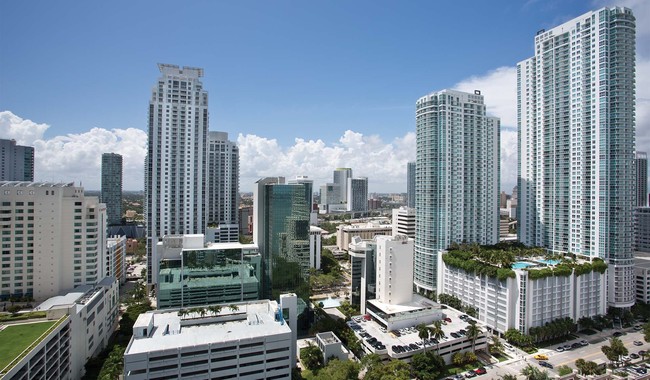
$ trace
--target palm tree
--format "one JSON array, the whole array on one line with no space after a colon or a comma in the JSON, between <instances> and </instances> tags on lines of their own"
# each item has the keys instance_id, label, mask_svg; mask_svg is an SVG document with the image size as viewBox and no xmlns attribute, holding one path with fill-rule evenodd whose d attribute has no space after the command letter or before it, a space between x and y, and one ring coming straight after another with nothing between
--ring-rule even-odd
<instances>
[{"instance_id":1,"label":"palm tree","mask_svg":"<svg viewBox=\"0 0 650 380\"><path fill-rule=\"evenodd\" d=\"M434 321L433 325L430 328L430 337L434 339L436 339L437 344L436 345L436 350L439 355L439 341L446 336L442 328L442 323L439 319L438 321Z\"/></svg>"},{"instance_id":2,"label":"palm tree","mask_svg":"<svg viewBox=\"0 0 650 380\"><path fill-rule=\"evenodd\" d=\"M472 345L472 352L476 351L475 350L475 344L476 338L480 335L482 331L480 327L475 323L470 323L466 328L466 336L471 339Z\"/></svg>"},{"instance_id":3,"label":"palm tree","mask_svg":"<svg viewBox=\"0 0 650 380\"><path fill-rule=\"evenodd\" d=\"M206 308L199 308L198 312L201 318L206 317L204 316L208 313L207 312Z\"/></svg>"},{"instance_id":4,"label":"palm tree","mask_svg":"<svg viewBox=\"0 0 650 380\"><path fill-rule=\"evenodd\" d=\"M233 313L239 310L239 307L237 305L233 304L232 303L229 307L229 308Z\"/></svg>"},{"instance_id":5,"label":"palm tree","mask_svg":"<svg viewBox=\"0 0 650 380\"><path fill-rule=\"evenodd\" d=\"M501 380L517 380L517 376L515 375L509 374L505 374L500 377Z\"/></svg>"},{"instance_id":6,"label":"palm tree","mask_svg":"<svg viewBox=\"0 0 650 380\"><path fill-rule=\"evenodd\" d=\"M542 371L539 369L529 364L521 370L521 374L525 376L528 380L548 380L550 379L549 375L547 371Z\"/></svg>"},{"instance_id":7,"label":"palm tree","mask_svg":"<svg viewBox=\"0 0 650 380\"><path fill-rule=\"evenodd\" d=\"M221 311L221 306L215 305L211 306L209 306L208 309L213 316L214 316L218 315Z\"/></svg>"},{"instance_id":8,"label":"palm tree","mask_svg":"<svg viewBox=\"0 0 650 380\"><path fill-rule=\"evenodd\" d=\"M431 334L431 329L424 324L421 324L417 326L418 336L422 341L424 350L425 353L426 351L426 340L428 340Z\"/></svg>"}]
</instances>

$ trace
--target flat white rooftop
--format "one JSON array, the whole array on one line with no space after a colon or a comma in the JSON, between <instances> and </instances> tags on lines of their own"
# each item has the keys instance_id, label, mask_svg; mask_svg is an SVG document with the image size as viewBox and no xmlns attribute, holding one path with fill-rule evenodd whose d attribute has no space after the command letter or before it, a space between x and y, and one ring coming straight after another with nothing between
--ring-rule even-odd
<instances>
[{"instance_id":1,"label":"flat white rooftop","mask_svg":"<svg viewBox=\"0 0 650 380\"><path fill-rule=\"evenodd\" d=\"M265 300L248 303L237 303L239 310L233 312L227 305L222 305L222 311L214 317L206 308L206 314L202 317L197 313L191 313L182 317L178 315L178 309L171 311L155 311L142 314L138 317L134 326L134 331L139 328L147 328L152 321L154 331L148 332L148 336L140 337L134 336L126 350L125 355L181 348L187 346L195 346L257 338L291 332L287 322L275 320L275 313L278 307L277 302Z\"/></svg>"}]
</instances>

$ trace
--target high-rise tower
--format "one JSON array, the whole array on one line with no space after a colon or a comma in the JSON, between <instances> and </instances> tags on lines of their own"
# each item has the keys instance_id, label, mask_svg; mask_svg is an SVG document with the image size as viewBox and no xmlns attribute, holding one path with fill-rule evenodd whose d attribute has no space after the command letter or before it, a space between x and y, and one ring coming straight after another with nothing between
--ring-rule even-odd
<instances>
[{"instance_id":1,"label":"high-rise tower","mask_svg":"<svg viewBox=\"0 0 650 380\"><path fill-rule=\"evenodd\" d=\"M122 197L123 159L121 155L114 153L102 153L101 180L101 202L106 204L107 214L107 221L108 225L117 225L121 224L122 212Z\"/></svg>"},{"instance_id":2,"label":"high-rise tower","mask_svg":"<svg viewBox=\"0 0 650 380\"><path fill-rule=\"evenodd\" d=\"M34 148L30 147L17 145L15 140L0 139L0 181L34 181Z\"/></svg>"},{"instance_id":3,"label":"high-rise tower","mask_svg":"<svg viewBox=\"0 0 650 380\"><path fill-rule=\"evenodd\" d=\"M498 242L500 167L499 119L487 116L483 97L478 90L473 94L450 90L444 90L421 97L416 103L416 219L414 266L414 282L419 290L431 291L435 289L437 278L437 257L439 250L447 249L452 242L462 243L494 244Z\"/></svg>"},{"instance_id":4,"label":"high-rise tower","mask_svg":"<svg viewBox=\"0 0 650 380\"><path fill-rule=\"evenodd\" d=\"M407 207L411 208L415 208L415 197L416 167L416 162L408 162L407 165Z\"/></svg>"},{"instance_id":5,"label":"high-rise tower","mask_svg":"<svg viewBox=\"0 0 650 380\"><path fill-rule=\"evenodd\" d=\"M637 207L644 207L648 206L648 166L647 153L643 152L636 152L636 174L637 178L636 182L637 188Z\"/></svg>"},{"instance_id":6,"label":"high-rise tower","mask_svg":"<svg viewBox=\"0 0 650 380\"><path fill-rule=\"evenodd\" d=\"M208 95L199 79L203 76L203 69L164 64L158 64L161 75L153 89L149 105L148 140L148 151L145 163L145 212L147 224L147 283L151 284L156 280L157 264L152 258L152 252L159 237L170 234L203 234L205 230L204 214L206 187L206 151L208 136Z\"/></svg>"},{"instance_id":7,"label":"high-rise tower","mask_svg":"<svg viewBox=\"0 0 650 380\"><path fill-rule=\"evenodd\" d=\"M352 177L352 168L336 168L333 173L333 183L339 186L339 198L337 202L329 202L332 203L346 203L348 198L347 193L348 187L347 189L348 178Z\"/></svg>"},{"instance_id":8,"label":"high-rise tower","mask_svg":"<svg viewBox=\"0 0 650 380\"><path fill-rule=\"evenodd\" d=\"M219 242L238 242L239 236L238 211L239 203L239 151L236 143L228 140L228 133L211 131L208 135L207 163L208 167L207 210L206 222L210 226L219 227Z\"/></svg>"},{"instance_id":9,"label":"high-rise tower","mask_svg":"<svg viewBox=\"0 0 650 380\"><path fill-rule=\"evenodd\" d=\"M608 261L608 307L628 307L634 304L634 273L632 251L632 213L636 197L634 192L636 175L634 170L635 130L635 18L630 9L615 7L589 12L552 29L539 31L535 37L535 55L519 63L517 67L519 151L518 196L518 216L519 240L524 244L543 247L556 254L574 254L588 259L598 257Z\"/></svg>"}]
</instances>

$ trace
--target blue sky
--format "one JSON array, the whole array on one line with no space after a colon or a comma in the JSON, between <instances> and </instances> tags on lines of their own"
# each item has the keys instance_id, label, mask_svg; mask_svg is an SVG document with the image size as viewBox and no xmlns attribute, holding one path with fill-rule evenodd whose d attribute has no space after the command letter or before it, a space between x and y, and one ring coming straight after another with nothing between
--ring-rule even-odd
<instances>
[{"instance_id":1,"label":"blue sky","mask_svg":"<svg viewBox=\"0 0 650 380\"><path fill-rule=\"evenodd\" d=\"M306 174L324 182L335 167L360 165L354 174L370 176L370 191L405 191L405 160L415 156L410 133L414 132L414 104L418 97L441 89L483 84L487 102L500 91L515 91L499 87L499 69L511 77L515 63L532 55L534 32L549 27L611 2L565 1L357 1L300 2L296 1L141 1L61 2L29 1L0 2L0 111L10 111L12 117L0 131L0 137L14 137L15 130L6 125L41 125L31 129L41 131L25 141L43 149L60 149L54 153L44 153L43 159L57 161L37 164L37 179L59 180L70 169L70 180L85 182L88 189L98 188L99 175L92 172L83 177L74 165L79 159L99 163L98 149L116 150L125 155L126 165L133 173L125 174L125 189L141 188L142 144L142 136L129 128L145 130L150 92L159 75L157 62L205 68L204 86L209 92L210 129L225 131L257 155L268 158L275 152L285 156L277 169L243 166L242 191L250 189L255 176ZM356 144L376 152L389 146L399 180L372 182L374 168L336 154L339 147L349 154ZM332 150L317 164L303 166L300 160L320 149ZM512 132L512 116L496 114ZM82 155L73 155L70 149L97 148ZM513 187L511 172L504 179L506 189ZM83 143L83 139L97 141L97 145ZM634 6L638 0L621 2Z\"/></svg>"}]
</instances>

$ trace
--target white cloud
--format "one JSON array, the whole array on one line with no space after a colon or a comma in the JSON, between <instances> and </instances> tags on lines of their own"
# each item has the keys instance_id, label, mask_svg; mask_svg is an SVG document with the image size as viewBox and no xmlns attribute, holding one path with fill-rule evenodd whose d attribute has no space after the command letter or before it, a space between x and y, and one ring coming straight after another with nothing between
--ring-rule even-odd
<instances>
[{"instance_id":1,"label":"white cloud","mask_svg":"<svg viewBox=\"0 0 650 380\"><path fill-rule=\"evenodd\" d=\"M485 99L488 114L499 117L503 126L516 127L516 109L517 105L516 90L516 67L500 67L481 76L473 76L463 80L455 85L453 88L458 90L472 93L476 90L480 90Z\"/></svg>"},{"instance_id":2,"label":"white cloud","mask_svg":"<svg viewBox=\"0 0 650 380\"><path fill-rule=\"evenodd\" d=\"M0 114L0 138L7 139L15 139L18 145L32 145L36 140L41 139L44 133L50 126L46 124L39 124L27 119L23 119L15 115L9 111L2 111Z\"/></svg>"},{"instance_id":3,"label":"white cloud","mask_svg":"<svg viewBox=\"0 0 650 380\"><path fill-rule=\"evenodd\" d=\"M50 125L34 123L30 120L20 118L9 111L0 112L0 137L16 139L18 144L35 146L35 180L39 181L74 182L83 184L84 188L91 190L99 190L101 183L101 154L109 152L117 153L123 155L123 189L128 190L135 190L142 189L144 185L143 169L146 152L147 137L144 131L133 128L108 130L101 128L93 128L87 132L54 137L50 139L43 138L43 134Z\"/></svg>"},{"instance_id":4,"label":"white cloud","mask_svg":"<svg viewBox=\"0 0 650 380\"><path fill-rule=\"evenodd\" d=\"M239 135L237 140L240 150L240 187L242 191L251 191L255 181L264 176L284 176L291 178L297 175L305 175L314 180L315 188L332 180L332 171L338 167L349 167L353 169L353 175L369 177L369 191L386 192L406 192L406 163L415 159L415 134L411 132L391 142L385 142L378 136L366 136L348 129L336 144L327 145L321 140L313 140L295 139L294 144L286 149L279 147L276 140L253 135Z\"/></svg>"}]
</instances>

